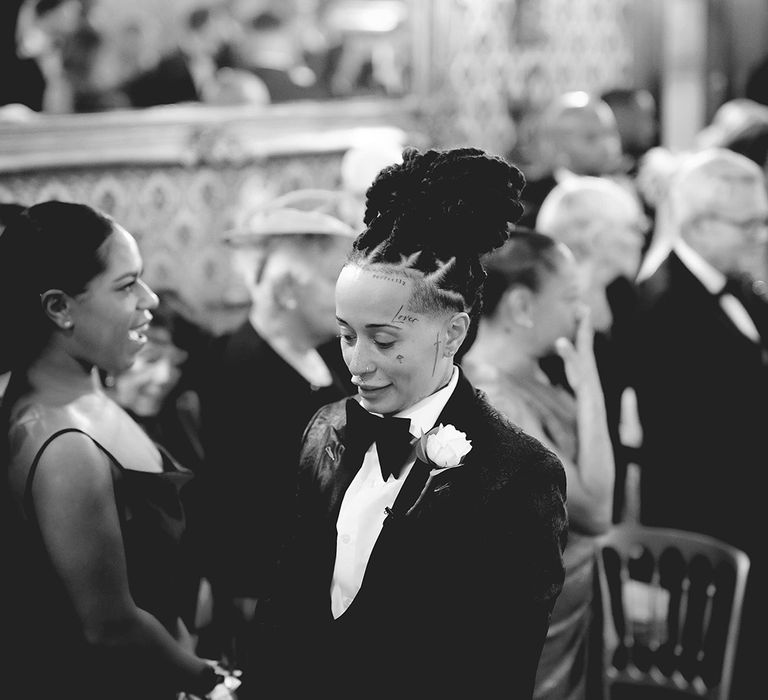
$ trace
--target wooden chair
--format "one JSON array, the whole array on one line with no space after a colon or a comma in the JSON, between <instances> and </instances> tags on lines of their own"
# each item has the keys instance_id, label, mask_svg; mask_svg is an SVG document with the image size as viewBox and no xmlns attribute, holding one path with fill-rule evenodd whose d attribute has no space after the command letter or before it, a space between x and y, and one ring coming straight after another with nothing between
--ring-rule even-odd
<instances>
[{"instance_id":1,"label":"wooden chair","mask_svg":"<svg viewBox=\"0 0 768 700\"><path fill-rule=\"evenodd\" d=\"M603 625L603 700L610 700L619 686L661 688L687 696L719 700L728 700L739 633L744 595L750 564L748 556L736 548L710 537L685 531L622 523L601 538L597 558Z\"/></svg>"}]
</instances>

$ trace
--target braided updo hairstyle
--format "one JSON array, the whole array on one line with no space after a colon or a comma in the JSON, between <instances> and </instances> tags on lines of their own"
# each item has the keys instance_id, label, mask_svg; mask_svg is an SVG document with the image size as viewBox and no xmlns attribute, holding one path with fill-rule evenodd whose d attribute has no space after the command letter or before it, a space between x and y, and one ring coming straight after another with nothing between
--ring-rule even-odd
<instances>
[{"instance_id":1,"label":"braided updo hairstyle","mask_svg":"<svg viewBox=\"0 0 768 700\"><path fill-rule=\"evenodd\" d=\"M367 228L355 239L348 263L363 267L379 263L414 280L414 291L411 301L412 308L418 312L463 311L469 314L474 328L482 307L482 290L486 274L480 259L482 255L502 245L508 237L510 227L524 212L519 198L526 181L521 171L503 159L474 148L418 151L414 148L406 148L401 162L382 169L368 189L364 222Z\"/></svg>"}]
</instances>

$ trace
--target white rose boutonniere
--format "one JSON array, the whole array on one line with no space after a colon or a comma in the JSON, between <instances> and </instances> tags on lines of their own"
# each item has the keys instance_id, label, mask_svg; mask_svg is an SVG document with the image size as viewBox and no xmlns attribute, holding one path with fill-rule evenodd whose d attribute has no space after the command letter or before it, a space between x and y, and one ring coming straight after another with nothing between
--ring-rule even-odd
<instances>
[{"instance_id":1,"label":"white rose boutonniere","mask_svg":"<svg viewBox=\"0 0 768 700\"><path fill-rule=\"evenodd\" d=\"M439 474L449 469L462 466L464 457L472 450L472 443L467 438L465 433L458 430L452 425L440 424L423 435L417 440L415 452L418 459L431 468L426 482L416 502L407 510L406 516L410 515L419 505L427 493L435 477Z\"/></svg>"},{"instance_id":2,"label":"white rose boutonniere","mask_svg":"<svg viewBox=\"0 0 768 700\"><path fill-rule=\"evenodd\" d=\"M459 466L463 463L463 459L472 449L471 440L467 440L466 433L457 430L453 425L439 425L422 435L416 446L416 456L423 462L432 467L434 472Z\"/></svg>"}]
</instances>

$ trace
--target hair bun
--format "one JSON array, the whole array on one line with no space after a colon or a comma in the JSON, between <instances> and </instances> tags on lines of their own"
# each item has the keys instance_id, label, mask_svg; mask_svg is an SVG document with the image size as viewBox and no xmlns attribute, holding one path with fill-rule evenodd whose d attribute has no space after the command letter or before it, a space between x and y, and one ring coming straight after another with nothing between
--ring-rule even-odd
<instances>
[{"instance_id":1,"label":"hair bun","mask_svg":"<svg viewBox=\"0 0 768 700\"><path fill-rule=\"evenodd\" d=\"M519 198L526 181L521 171L498 156L492 156L479 149L463 148L442 151L430 150L422 153L411 147L403 152L403 162L384 168L368 190L364 222L369 227L364 244L369 248L390 237L393 245L404 253L426 248L443 258L459 255L481 255L503 244L507 238L509 225L517 221L524 211Z\"/></svg>"}]
</instances>

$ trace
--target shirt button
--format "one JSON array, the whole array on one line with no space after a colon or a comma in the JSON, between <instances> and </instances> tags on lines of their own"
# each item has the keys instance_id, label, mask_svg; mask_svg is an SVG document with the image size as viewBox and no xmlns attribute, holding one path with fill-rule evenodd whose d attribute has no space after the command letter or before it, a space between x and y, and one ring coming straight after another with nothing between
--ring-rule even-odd
<instances>
[{"instance_id":1,"label":"shirt button","mask_svg":"<svg viewBox=\"0 0 768 700\"><path fill-rule=\"evenodd\" d=\"M343 534L341 538L341 542L344 544L348 544L351 540L351 539L350 535L346 534Z\"/></svg>"}]
</instances>

